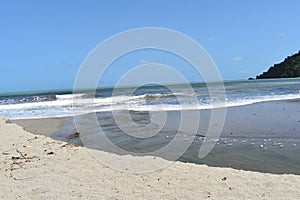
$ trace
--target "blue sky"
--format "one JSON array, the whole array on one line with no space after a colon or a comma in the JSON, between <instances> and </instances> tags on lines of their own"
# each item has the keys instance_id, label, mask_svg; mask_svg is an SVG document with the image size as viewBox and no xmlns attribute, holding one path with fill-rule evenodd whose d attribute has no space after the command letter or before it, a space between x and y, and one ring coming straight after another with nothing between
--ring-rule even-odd
<instances>
[{"instance_id":1,"label":"blue sky","mask_svg":"<svg viewBox=\"0 0 300 200\"><path fill-rule=\"evenodd\" d=\"M150 0L142 0L78 1L60 1L56 0L34 1L30 0L22 1L0 1L0 25L1 29L0 38L0 92L5 92L67 88L72 88L76 74L81 64L90 51L102 41L115 34L132 28L149 27L160 27L172 29L183 33L193 38L206 49L217 65L224 80L243 79L255 76L286 57L300 50L300 38L299 16L300 1L294 0L280 1L263 0L265 1L257 1L209 0L205 1L197 0ZM113 83L108 76L104 84L109 85Z\"/></svg>"}]
</instances>

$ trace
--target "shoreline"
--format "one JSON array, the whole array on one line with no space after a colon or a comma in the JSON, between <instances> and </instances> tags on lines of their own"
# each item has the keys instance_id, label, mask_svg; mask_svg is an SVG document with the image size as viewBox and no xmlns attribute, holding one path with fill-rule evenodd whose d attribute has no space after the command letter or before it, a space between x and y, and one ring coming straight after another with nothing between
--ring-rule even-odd
<instances>
[{"instance_id":1,"label":"shoreline","mask_svg":"<svg viewBox=\"0 0 300 200\"><path fill-rule=\"evenodd\" d=\"M57 132L60 132L62 127L67 124L74 126L74 130L75 129L75 125L73 122L73 116L62 116L58 117L54 117L36 118L14 119L9 119L12 121L24 127L24 128L28 128L30 132L44 135L49 136ZM249 107L257 107L261 105L263 106L266 104L282 104L282 103L286 106L288 106L293 112L297 112L293 108L291 109L291 105L296 103L300 105L300 98L295 98L297 99L292 99L274 100L268 101L258 102L242 105L233 106L227 107L224 109L229 110L243 109ZM252 114L256 115L255 111L258 111L256 110L252 110L252 108L245 109L248 113L252 112ZM207 114L205 112L212 110L213 109L198 109L199 112L204 112L204 114L205 115ZM169 110L171 111L166 111L169 112L180 112L180 110ZM34 128L35 125L40 126L44 126L43 128L39 128L39 127ZM205 120L211 116L205 116L204 115ZM90 113L85 113L87 114L83 114L81 115L86 115ZM286 111L286 108L283 108L284 111ZM156 112L161 112L159 111L153 111ZM300 108L299 110L298 112L300 112ZM185 111L189 111L191 110L187 110ZM289 115L288 112L287 115ZM214 108L217 109L219 108ZM107 112L109 111L104 111ZM140 111L135 111L138 112ZM300 133L299 136L300 138Z\"/></svg>"},{"instance_id":2,"label":"shoreline","mask_svg":"<svg viewBox=\"0 0 300 200\"><path fill-rule=\"evenodd\" d=\"M239 137L268 138L279 137L300 139L300 97L299 99L281 100L277 100L230 107L226 108L226 118L221 137ZM63 117L32 118L20 119L9 119L13 122L23 127L30 132L35 134L44 135L50 137L59 135L60 137L72 134L76 132L76 127L73 116L67 116ZM211 114L211 109L199 109L201 120L200 120L198 132L202 132L204 136L207 130ZM164 125L171 129L178 128L173 126L173 123L179 120L177 116L172 118L172 122ZM166 111L177 115L181 111L173 111ZM109 113L107 110L102 113ZM280 118L277 119L273 118L279 116ZM299 108L294 105L298 104ZM276 115L272 115L274 111ZM88 115L88 113L82 115Z\"/></svg>"},{"instance_id":3,"label":"shoreline","mask_svg":"<svg viewBox=\"0 0 300 200\"><path fill-rule=\"evenodd\" d=\"M176 198L183 199L205 199L209 198L216 199L231 199L235 198L266 199L282 198L289 199L296 199L300 194L298 187L300 183L300 176L294 175L275 175L267 173L252 172L227 168L209 167L205 165L198 165L189 163L175 162L163 169L149 173L143 174L134 174L122 172L112 169L100 163L89 154L85 148L81 147L75 147L65 142L57 141L47 137L39 135L35 135L25 131L22 127L10 122L4 118L0 118L0 128L1 138L0 153L1 159L0 178L1 190L0 199L40 198L81 199L114 198L127 199L140 198L155 199L159 198L168 199L172 199ZM109 156L128 159L130 157L108 154ZM131 162L136 158L131 156Z\"/></svg>"},{"instance_id":4,"label":"shoreline","mask_svg":"<svg viewBox=\"0 0 300 200\"><path fill-rule=\"evenodd\" d=\"M215 146L213 150L203 159L198 158L197 153L201 144L200 138L193 142L190 148L181 157L179 161L217 167L228 167L245 170L281 174L289 173L300 174L300 170L298 166L300 165L300 160L298 156L300 152L300 123L298 118L300 114L300 110L295 110L295 104L299 104L300 101L291 101L281 100L283 101L265 102L242 106L229 108L227 111L227 119L225 122L224 130L220 137L220 141ZM73 119L69 117L63 118L26 119L24 120L14 120L12 121L24 126L26 130L39 134L41 133L58 141L70 142L76 145L83 146L78 136ZM200 132L205 134L210 117L210 111L199 110L201 113ZM171 117L173 118L170 123L165 125L172 129L176 122L177 118L173 110ZM156 140L148 143L143 143L142 147L147 149L147 146L160 141ZM121 149L125 144L122 137L118 141L121 145ZM282 148L274 143L284 146ZM107 151L102 148L101 151Z\"/></svg>"}]
</instances>

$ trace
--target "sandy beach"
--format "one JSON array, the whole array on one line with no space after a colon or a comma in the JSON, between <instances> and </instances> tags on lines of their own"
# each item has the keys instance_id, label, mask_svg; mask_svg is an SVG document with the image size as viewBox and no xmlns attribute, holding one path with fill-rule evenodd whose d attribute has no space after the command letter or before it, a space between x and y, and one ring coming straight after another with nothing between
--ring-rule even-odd
<instances>
[{"instance_id":1,"label":"sandy beach","mask_svg":"<svg viewBox=\"0 0 300 200\"><path fill-rule=\"evenodd\" d=\"M120 199L233 199L297 199L299 195L300 176L288 174L279 175L213 167L180 162L176 162L165 168L151 173L141 174L134 174L117 171L102 164L92 157L85 148L76 146L62 141L57 141L45 136L33 134L24 130L24 128L1 117L0 126L1 140L0 144L1 160L1 173L0 178L1 190L0 199L7 199ZM138 158L128 157L130 162ZM110 154L117 158L121 156ZM148 157L138 159L153 159Z\"/></svg>"},{"instance_id":2,"label":"sandy beach","mask_svg":"<svg viewBox=\"0 0 300 200\"><path fill-rule=\"evenodd\" d=\"M60 199L99 200L244 200L300 200L300 43L299 13L300 1L233 1L88 1L29 1L2 1L0 16L1 33L0 88L0 200L49 200Z\"/></svg>"}]
</instances>

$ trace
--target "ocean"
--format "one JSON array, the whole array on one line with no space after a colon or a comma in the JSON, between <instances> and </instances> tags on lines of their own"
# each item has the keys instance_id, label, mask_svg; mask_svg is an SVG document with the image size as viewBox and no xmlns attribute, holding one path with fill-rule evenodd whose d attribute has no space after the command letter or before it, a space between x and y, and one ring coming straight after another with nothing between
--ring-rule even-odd
<instances>
[{"instance_id":1,"label":"ocean","mask_svg":"<svg viewBox=\"0 0 300 200\"><path fill-rule=\"evenodd\" d=\"M220 137L214 139L215 145L211 152L204 158L199 158L200 147L207 141L206 135L212 112L215 108L216 99L212 98L205 83L191 83L193 93L187 92L189 87L185 84L161 85L146 85L137 88L129 87L111 88L113 87L98 88L95 93L89 92L72 94L72 90L58 90L12 93L1 93L0 98L0 114L10 119L30 119L71 117L81 116L81 132L88 132L89 141L99 141L97 134L100 125L106 137L116 146L125 151L115 151L104 145L90 144L86 147L119 154L146 155L159 156L168 160L173 160L173 152L157 155L156 152L173 141L181 144L191 141L190 145L177 160L220 167L230 167L238 169L274 173L289 173L300 174L300 78L287 79L241 80L224 82L225 92L225 104L219 104L226 108L226 117ZM192 135L188 131L177 133L181 111L191 112L195 110L201 112L200 121L196 135ZM51 135L55 139L67 141L83 146L81 138L69 136L77 131L73 123L66 123L61 131ZM151 125L150 111L157 112L166 111L168 119L161 130L157 132L158 127ZM214 97L222 96L217 83L215 83ZM92 123L94 116L90 114L94 112L99 124L96 125ZM127 133L138 133L148 137L135 137ZM112 115L116 113L120 124L116 123L116 118ZM130 119L126 118L126 111L130 112ZM147 127L146 131L135 125ZM214 82L209 84L214 88Z\"/></svg>"},{"instance_id":2,"label":"ocean","mask_svg":"<svg viewBox=\"0 0 300 200\"><path fill-rule=\"evenodd\" d=\"M121 110L128 109L136 111L143 111L166 110L199 109L208 109L212 107L212 100L205 83L191 83L194 90L194 94L186 93L188 86L179 84L166 86L156 85L147 85L137 88L133 94L128 93L133 89L129 87L117 88L110 87L104 88L98 88L95 95L87 93L81 94L72 94L72 89L60 90L40 91L28 92L6 93L0 94L0 115L4 116L10 119L20 119L39 118L60 117L73 116L74 112L73 105L73 98L87 99L94 98L93 108L87 107L83 107L80 114L84 114L95 111L100 112L115 110ZM257 80L247 81L249 80L227 81L224 82L226 97L226 107L241 106L261 102L265 102L277 100L284 100L300 98L300 78L293 79L277 79ZM192 100L197 97L197 104ZM177 101L180 96L181 102ZM86 106L84 103L80 106Z\"/></svg>"}]
</instances>

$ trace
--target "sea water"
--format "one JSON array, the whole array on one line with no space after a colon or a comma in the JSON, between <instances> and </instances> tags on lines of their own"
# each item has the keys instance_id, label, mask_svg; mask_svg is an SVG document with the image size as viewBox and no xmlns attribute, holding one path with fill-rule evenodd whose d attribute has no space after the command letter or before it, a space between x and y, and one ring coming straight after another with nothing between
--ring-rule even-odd
<instances>
[{"instance_id":1,"label":"sea water","mask_svg":"<svg viewBox=\"0 0 300 200\"><path fill-rule=\"evenodd\" d=\"M73 100L78 98L89 102L93 101L93 105L81 103L82 109L75 108L83 112L77 114L85 114L91 112L102 112L116 110L150 111L171 110L196 109L207 109L212 108L214 99L211 92L218 93L218 90L213 88L209 91L205 83L192 83L193 92L186 92L190 86L185 84L169 85L165 86L159 85L146 85L133 89L132 87L112 88L114 87L103 88L99 87L94 93L73 94L72 89L66 90L37 91L33 92L4 93L0 94L0 115L13 119L42 118L55 117L74 116ZM238 106L269 101L300 98L300 78L282 79L252 80L224 81L225 90L225 107ZM193 101L197 98L197 102Z\"/></svg>"}]
</instances>

